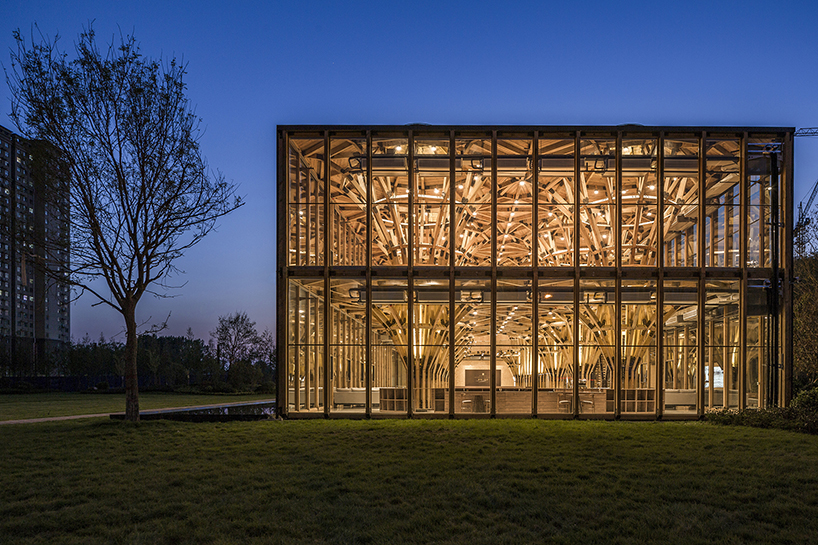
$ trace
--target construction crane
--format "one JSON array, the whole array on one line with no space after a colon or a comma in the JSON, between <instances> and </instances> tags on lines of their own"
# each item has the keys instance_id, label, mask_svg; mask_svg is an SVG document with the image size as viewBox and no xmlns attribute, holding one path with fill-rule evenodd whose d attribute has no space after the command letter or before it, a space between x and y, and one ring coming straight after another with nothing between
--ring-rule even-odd
<instances>
[{"instance_id":1,"label":"construction crane","mask_svg":"<svg viewBox=\"0 0 818 545\"><path fill-rule=\"evenodd\" d=\"M803 254L806 244L805 235L805 231L812 221L809 215L813 203L818 195L818 180L816 180L813 186L806 204L802 201L799 205L798 212L799 212L798 219L794 228L794 238L798 245L799 254ZM809 136L818 136L818 126L811 128L801 128L796 130L794 136L798 137Z\"/></svg>"},{"instance_id":2,"label":"construction crane","mask_svg":"<svg viewBox=\"0 0 818 545\"><path fill-rule=\"evenodd\" d=\"M799 247L799 252L803 251L805 244L803 238L805 235L804 231L811 222L811 218L809 216L809 212L818 194L818 180L816 180L814 184L806 204L802 201L799 205L798 210L798 219L794 228L794 237L798 243Z\"/></svg>"}]
</instances>

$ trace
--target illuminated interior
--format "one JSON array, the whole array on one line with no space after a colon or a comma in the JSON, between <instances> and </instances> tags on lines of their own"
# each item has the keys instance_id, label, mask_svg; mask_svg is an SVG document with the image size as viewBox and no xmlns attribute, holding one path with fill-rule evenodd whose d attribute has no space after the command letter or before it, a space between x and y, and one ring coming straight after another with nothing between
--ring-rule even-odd
<instances>
[{"instance_id":1,"label":"illuminated interior","mask_svg":"<svg viewBox=\"0 0 818 545\"><path fill-rule=\"evenodd\" d=\"M279 411L287 415L452 416L531 415L561 417L696 418L711 408L781 405L787 400L791 349L786 333L791 325L791 271L792 129L697 129L673 127L410 127L279 127L279 399L287 401Z\"/></svg>"}]
</instances>

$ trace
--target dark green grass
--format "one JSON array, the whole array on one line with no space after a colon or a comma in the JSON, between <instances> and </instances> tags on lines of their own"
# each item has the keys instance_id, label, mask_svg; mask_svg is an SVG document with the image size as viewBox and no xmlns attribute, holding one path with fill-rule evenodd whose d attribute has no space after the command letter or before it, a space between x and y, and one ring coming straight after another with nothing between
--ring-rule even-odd
<instances>
[{"instance_id":1,"label":"dark green grass","mask_svg":"<svg viewBox=\"0 0 818 545\"><path fill-rule=\"evenodd\" d=\"M0 542L7 543L550 543L811 543L818 537L818 437L774 430L709 426L701 423L654 423L511 420L475 421L311 421L199 424L158 421L135 425L95 420L0 427Z\"/></svg>"},{"instance_id":2,"label":"dark green grass","mask_svg":"<svg viewBox=\"0 0 818 545\"><path fill-rule=\"evenodd\" d=\"M0 395L0 421L11 420L119 412L125 412L125 394L91 393L56 393L26 394L8 394ZM180 407L270 399L270 395L240 395L186 394L149 392L139 394L140 410L145 410L172 407Z\"/></svg>"}]
</instances>

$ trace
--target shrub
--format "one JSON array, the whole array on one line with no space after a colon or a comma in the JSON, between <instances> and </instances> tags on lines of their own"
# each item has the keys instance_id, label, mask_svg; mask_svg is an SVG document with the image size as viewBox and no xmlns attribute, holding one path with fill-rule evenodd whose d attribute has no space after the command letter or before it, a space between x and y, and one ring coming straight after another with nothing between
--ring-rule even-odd
<instances>
[{"instance_id":1,"label":"shrub","mask_svg":"<svg viewBox=\"0 0 818 545\"><path fill-rule=\"evenodd\" d=\"M276 384L272 381L268 380L261 383L258 389L258 393L270 395L271 394L276 394Z\"/></svg>"},{"instance_id":2,"label":"shrub","mask_svg":"<svg viewBox=\"0 0 818 545\"><path fill-rule=\"evenodd\" d=\"M774 429L779 429L814 434L818 434L818 395L815 390L803 392L804 396L800 395L795 399L790 407L780 408L738 410L734 409L724 409L710 412L706 414L705 419L710 423L725 425L738 425Z\"/></svg>"},{"instance_id":3,"label":"shrub","mask_svg":"<svg viewBox=\"0 0 818 545\"><path fill-rule=\"evenodd\" d=\"M810 411L814 413L818 413L818 387L817 387L799 392L792 402L791 407L805 411Z\"/></svg>"},{"instance_id":4,"label":"shrub","mask_svg":"<svg viewBox=\"0 0 818 545\"><path fill-rule=\"evenodd\" d=\"M101 382L97 383L95 388L98 390L108 390L109 386L109 384L106 380Z\"/></svg>"}]
</instances>

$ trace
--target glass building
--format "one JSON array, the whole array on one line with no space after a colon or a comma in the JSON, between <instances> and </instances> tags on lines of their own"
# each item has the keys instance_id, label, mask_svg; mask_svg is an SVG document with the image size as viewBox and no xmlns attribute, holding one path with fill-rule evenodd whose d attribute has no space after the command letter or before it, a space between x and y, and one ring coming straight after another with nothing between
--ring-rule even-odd
<instances>
[{"instance_id":1,"label":"glass building","mask_svg":"<svg viewBox=\"0 0 818 545\"><path fill-rule=\"evenodd\" d=\"M604 126L282 126L278 126L277 327L279 413L289 417L532 416L548 418L697 418L711 408L783 406L791 396L792 322L793 128Z\"/></svg>"}]
</instances>

